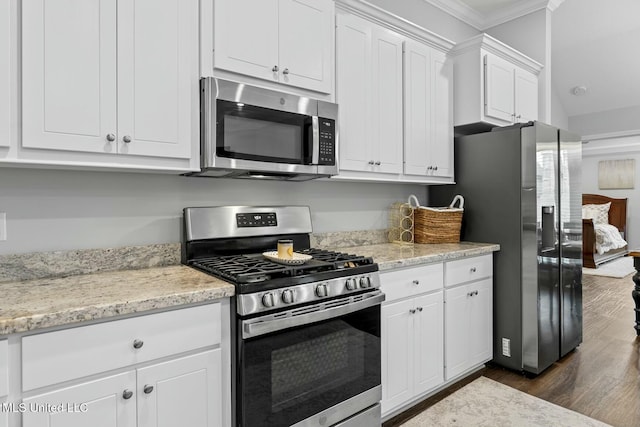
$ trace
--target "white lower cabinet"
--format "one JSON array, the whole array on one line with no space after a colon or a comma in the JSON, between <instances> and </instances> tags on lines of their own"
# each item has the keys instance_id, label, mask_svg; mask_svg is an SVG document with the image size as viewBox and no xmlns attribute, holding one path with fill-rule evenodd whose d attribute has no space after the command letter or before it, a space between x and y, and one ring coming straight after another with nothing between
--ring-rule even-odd
<instances>
[{"instance_id":1,"label":"white lower cabinet","mask_svg":"<svg viewBox=\"0 0 640 427\"><path fill-rule=\"evenodd\" d=\"M222 425L221 394L221 349L217 349L139 369L137 378L138 382L138 427L171 426L216 427Z\"/></svg>"},{"instance_id":2,"label":"white lower cabinet","mask_svg":"<svg viewBox=\"0 0 640 427\"><path fill-rule=\"evenodd\" d=\"M86 426L105 427L136 427L136 374L134 370L124 373L65 388L24 400L23 427L82 427Z\"/></svg>"},{"instance_id":3,"label":"white lower cabinet","mask_svg":"<svg viewBox=\"0 0 640 427\"><path fill-rule=\"evenodd\" d=\"M22 365L23 389L27 397L23 401L23 427L167 427L171 426L208 427L227 426L230 422L230 384L226 384L228 349L221 336L223 321L221 303L204 305L27 336L22 338ZM83 355L84 363L75 356L84 346L93 353ZM46 371L57 371L57 375L46 375ZM81 369L73 367L81 364L86 366Z\"/></svg>"},{"instance_id":4,"label":"white lower cabinet","mask_svg":"<svg viewBox=\"0 0 640 427\"><path fill-rule=\"evenodd\" d=\"M381 312L382 360L382 418L387 419L479 368L492 358L492 269L492 254L472 257L465 257L452 261L381 272L381 288L387 297Z\"/></svg>"},{"instance_id":5,"label":"white lower cabinet","mask_svg":"<svg viewBox=\"0 0 640 427\"><path fill-rule=\"evenodd\" d=\"M382 408L383 415L442 384L444 380L443 375L443 268L442 263L388 272L381 275L382 289L387 296L387 301L382 308Z\"/></svg>"}]
</instances>

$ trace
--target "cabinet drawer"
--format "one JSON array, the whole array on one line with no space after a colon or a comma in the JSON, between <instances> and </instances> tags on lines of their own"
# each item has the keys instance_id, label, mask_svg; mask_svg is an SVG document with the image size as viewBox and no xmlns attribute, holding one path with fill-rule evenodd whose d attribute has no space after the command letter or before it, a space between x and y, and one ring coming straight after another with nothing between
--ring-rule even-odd
<instances>
[{"instance_id":1,"label":"cabinet drawer","mask_svg":"<svg viewBox=\"0 0 640 427\"><path fill-rule=\"evenodd\" d=\"M7 340L2 340L0 343L0 397L4 396L8 394L8 347Z\"/></svg>"},{"instance_id":2,"label":"cabinet drawer","mask_svg":"<svg viewBox=\"0 0 640 427\"><path fill-rule=\"evenodd\" d=\"M493 272L493 263L492 254L487 255L465 258L445 263L445 286L451 286L492 276Z\"/></svg>"},{"instance_id":3,"label":"cabinet drawer","mask_svg":"<svg viewBox=\"0 0 640 427\"><path fill-rule=\"evenodd\" d=\"M386 296L386 301L391 301L439 289L443 287L443 263L427 265L380 273L381 287Z\"/></svg>"},{"instance_id":4,"label":"cabinet drawer","mask_svg":"<svg viewBox=\"0 0 640 427\"><path fill-rule=\"evenodd\" d=\"M22 341L23 390L28 390L142 362L220 343L221 335L220 303L215 303L196 307L101 323L24 337ZM133 343L138 340L143 344L139 348L135 348Z\"/></svg>"}]
</instances>

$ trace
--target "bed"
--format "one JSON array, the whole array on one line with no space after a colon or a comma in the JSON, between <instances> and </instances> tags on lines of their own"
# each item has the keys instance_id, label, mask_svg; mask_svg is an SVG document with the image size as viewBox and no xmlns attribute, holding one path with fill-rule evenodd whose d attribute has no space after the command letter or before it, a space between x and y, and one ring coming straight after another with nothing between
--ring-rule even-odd
<instances>
[{"instance_id":1,"label":"bed","mask_svg":"<svg viewBox=\"0 0 640 427\"><path fill-rule=\"evenodd\" d=\"M624 240L626 236L627 199L610 198L606 196L594 194L582 194L583 214L583 267L594 268L603 263L628 254L628 246ZM605 221L612 226L607 226Z\"/></svg>"}]
</instances>

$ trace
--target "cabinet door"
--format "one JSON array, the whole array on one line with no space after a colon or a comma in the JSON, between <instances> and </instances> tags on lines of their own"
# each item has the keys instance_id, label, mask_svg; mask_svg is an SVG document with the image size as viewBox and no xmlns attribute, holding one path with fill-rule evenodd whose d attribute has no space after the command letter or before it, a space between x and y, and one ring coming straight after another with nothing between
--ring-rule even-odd
<instances>
[{"instance_id":1,"label":"cabinet door","mask_svg":"<svg viewBox=\"0 0 640 427\"><path fill-rule=\"evenodd\" d=\"M372 101L373 114L369 123L373 131L372 139L373 149L374 171L386 173L402 173L403 123L402 87L403 74L402 69L402 51L403 41L400 36L388 30L376 27L373 32L372 65L373 76Z\"/></svg>"},{"instance_id":2,"label":"cabinet door","mask_svg":"<svg viewBox=\"0 0 640 427\"><path fill-rule=\"evenodd\" d=\"M516 122L523 122L534 121L538 119L538 80L537 76L527 71L517 68L515 70L515 104Z\"/></svg>"},{"instance_id":3,"label":"cabinet door","mask_svg":"<svg viewBox=\"0 0 640 427\"><path fill-rule=\"evenodd\" d=\"M11 36L10 1L2 1L0 4L0 147L8 147L10 142L11 132L11 104L10 87L11 89L10 75L11 59L10 42Z\"/></svg>"},{"instance_id":4,"label":"cabinet door","mask_svg":"<svg viewBox=\"0 0 640 427\"><path fill-rule=\"evenodd\" d=\"M431 150L430 154L431 162L437 168L433 171L433 175L444 177L454 177L453 148L454 144L453 123L453 63L443 52L435 51L431 54L432 80L432 113L431 117L432 127Z\"/></svg>"},{"instance_id":5,"label":"cabinet door","mask_svg":"<svg viewBox=\"0 0 640 427\"><path fill-rule=\"evenodd\" d=\"M118 151L127 154L178 158L190 158L192 141L198 138L199 101L198 70L198 0L119 0L118 5Z\"/></svg>"},{"instance_id":6,"label":"cabinet door","mask_svg":"<svg viewBox=\"0 0 640 427\"><path fill-rule=\"evenodd\" d=\"M214 67L269 80L277 81L279 72L273 70L278 64L278 0L216 0L214 6Z\"/></svg>"},{"instance_id":7,"label":"cabinet door","mask_svg":"<svg viewBox=\"0 0 640 427\"><path fill-rule=\"evenodd\" d=\"M389 304L382 307L381 335L382 341L382 412L384 413L409 400L413 395L413 388L414 378L413 374L414 340L414 315L409 311L414 309L414 303L412 299Z\"/></svg>"},{"instance_id":8,"label":"cabinet door","mask_svg":"<svg viewBox=\"0 0 640 427\"><path fill-rule=\"evenodd\" d=\"M434 164L431 157L432 133L433 126L432 119L432 72L431 59L432 49L424 45L406 40L404 56L404 81L405 132L404 139L405 148L404 157L404 173L423 176L429 174L433 169Z\"/></svg>"},{"instance_id":9,"label":"cabinet door","mask_svg":"<svg viewBox=\"0 0 640 427\"><path fill-rule=\"evenodd\" d=\"M222 425L221 388L221 350L217 349L143 368L138 370L138 427L171 427L178 426L201 427L217 427Z\"/></svg>"},{"instance_id":10,"label":"cabinet door","mask_svg":"<svg viewBox=\"0 0 640 427\"><path fill-rule=\"evenodd\" d=\"M370 119L371 115L371 90L372 86L371 73L371 43L372 33L371 24L359 18L349 15L337 15L336 45L337 63L336 98L339 105L340 159L339 166L341 170L364 171L372 169L368 162L373 160L371 150L372 123Z\"/></svg>"},{"instance_id":11,"label":"cabinet door","mask_svg":"<svg viewBox=\"0 0 640 427\"><path fill-rule=\"evenodd\" d=\"M449 380L465 371L470 365L470 355L468 354L470 334L469 315L471 309L473 296L471 295L469 285L465 285L451 289L445 289L445 379Z\"/></svg>"},{"instance_id":12,"label":"cabinet door","mask_svg":"<svg viewBox=\"0 0 640 427\"><path fill-rule=\"evenodd\" d=\"M414 302L416 311L414 315L414 368L413 377L415 382L414 395L420 394L436 387L444 382L444 350L443 346L444 334L443 291L438 292L415 298Z\"/></svg>"},{"instance_id":13,"label":"cabinet door","mask_svg":"<svg viewBox=\"0 0 640 427\"><path fill-rule=\"evenodd\" d=\"M129 371L121 374L85 383L25 399L26 410L23 414L23 427L136 427L136 380L134 371ZM132 391L131 397L126 400L122 394L126 391ZM58 408L62 410L56 411L48 408Z\"/></svg>"},{"instance_id":14,"label":"cabinet door","mask_svg":"<svg viewBox=\"0 0 640 427\"><path fill-rule=\"evenodd\" d=\"M325 93L331 93L332 85L333 53L333 39L334 27L333 23L334 5L333 0L279 0L279 62L280 82Z\"/></svg>"},{"instance_id":15,"label":"cabinet door","mask_svg":"<svg viewBox=\"0 0 640 427\"><path fill-rule=\"evenodd\" d=\"M67 0L59 1L33 0L22 3L22 141L23 147L94 152L116 152L115 143L108 140L107 135L115 135L117 131L116 112L116 0Z\"/></svg>"},{"instance_id":16,"label":"cabinet door","mask_svg":"<svg viewBox=\"0 0 640 427\"><path fill-rule=\"evenodd\" d=\"M488 54L485 57L485 114L509 123L513 123L515 110L514 103L514 65L498 57Z\"/></svg>"},{"instance_id":17,"label":"cabinet door","mask_svg":"<svg viewBox=\"0 0 640 427\"><path fill-rule=\"evenodd\" d=\"M491 359L493 355L492 339L493 331L492 315L493 311L492 286L492 279L486 279L470 284L470 292L474 294L470 299L471 303L468 313L470 322L468 326L470 333L467 352L469 359L470 367L487 361Z\"/></svg>"}]
</instances>

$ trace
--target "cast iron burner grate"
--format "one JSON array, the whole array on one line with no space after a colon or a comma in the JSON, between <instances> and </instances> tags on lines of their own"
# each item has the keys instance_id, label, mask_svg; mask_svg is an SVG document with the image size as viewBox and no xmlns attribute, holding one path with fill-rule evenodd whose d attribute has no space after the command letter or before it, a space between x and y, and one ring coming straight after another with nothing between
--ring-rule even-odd
<instances>
[{"instance_id":1,"label":"cast iron burner grate","mask_svg":"<svg viewBox=\"0 0 640 427\"><path fill-rule=\"evenodd\" d=\"M305 264L292 266L280 264L267 260L260 254L218 256L194 260L191 265L202 270L235 283L255 283L283 277L293 277L320 272L344 269L373 264L373 260L369 257L365 257L337 252L310 248L298 251L300 253L311 255L313 258Z\"/></svg>"}]
</instances>

